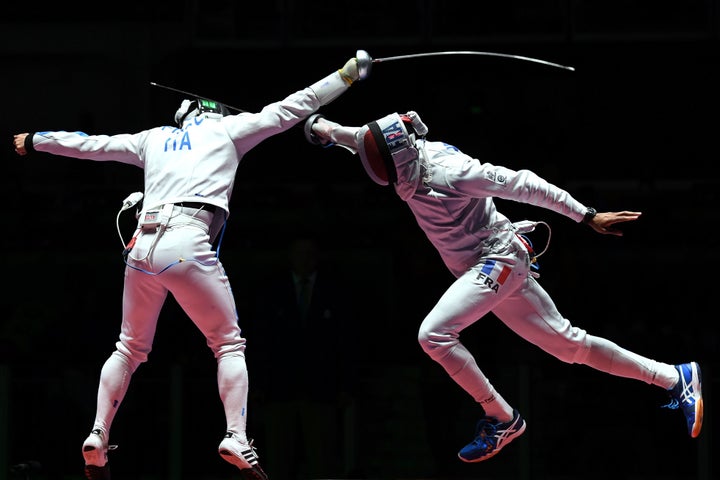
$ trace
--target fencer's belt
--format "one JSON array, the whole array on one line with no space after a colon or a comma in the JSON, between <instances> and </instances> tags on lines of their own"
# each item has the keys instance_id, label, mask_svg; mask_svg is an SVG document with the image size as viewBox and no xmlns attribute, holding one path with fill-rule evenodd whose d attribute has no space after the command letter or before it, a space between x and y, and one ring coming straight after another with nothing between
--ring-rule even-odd
<instances>
[{"instance_id":1,"label":"fencer's belt","mask_svg":"<svg viewBox=\"0 0 720 480\"><path fill-rule=\"evenodd\" d=\"M214 214L216 211L216 206L211 204L200 202L182 202L174 204L177 206L191 208L210 212Z\"/></svg>"}]
</instances>

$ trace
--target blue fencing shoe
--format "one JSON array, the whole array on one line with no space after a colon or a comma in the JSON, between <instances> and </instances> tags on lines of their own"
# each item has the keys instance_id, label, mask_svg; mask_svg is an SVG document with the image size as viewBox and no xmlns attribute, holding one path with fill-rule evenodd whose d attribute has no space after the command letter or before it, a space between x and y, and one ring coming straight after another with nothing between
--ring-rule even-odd
<instances>
[{"instance_id":1,"label":"blue fencing shoe","mask_svg":"<svg viewBox=\"0 0 720 480\"><path fill-rule=\"evenodd\" d=\"M673 409L681 409L686 419L688 432L691 437L695 438L699 436L702 427L703 417L703 402L701 384L701 370L699 364L695 362L691 362L674 366L679 373L679 381L669 392L671 399L669 404L662 407Z\"/></svg>"},{"instance_id":2,"label":"blue fencing shoe","mask_svg":"<svg viewBox=\"0 0 720 480\"><path fill-rule=\"evenodd\" d=\"M505 423L498 423L496 418L492 417L484 417L478 422L474 440L460 450L458 456L462 461L469 462L480 462L492 457L499 452L502 448L524 432L526 428L526 423L522 418L517 410L513 410L513 420Z\"/></svg>"}]
</instances>

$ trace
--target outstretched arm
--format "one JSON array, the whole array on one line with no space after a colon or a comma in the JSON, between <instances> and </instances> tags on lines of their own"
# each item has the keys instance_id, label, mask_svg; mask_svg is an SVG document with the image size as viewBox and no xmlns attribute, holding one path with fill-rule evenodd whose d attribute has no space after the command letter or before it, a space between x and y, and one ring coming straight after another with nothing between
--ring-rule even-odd
<instances>
[{"instance_id":1,"label":"outstretched arm","mask_svg":"<svg viewBox=\"0 0 720 480\"><path fill-rule=\"evenodd\" d=\"M608 234L618 236L622 236L624 232L614 227L615 224L636 220L641 216L641 212L625 211L621 211L619 212L599 212L592 215L586 215L583 221L597 232L603 234Z\"/></svg>"},{"instance_id":2,"label":"outstretched arm","mask_svg":"<svg viewBox=\"0 0 720 480\"><path fill-rule=\"evenodd\" d=\"M310 88L314 91L322 106L329 104L338 97L357 80L364 80L369 74L371 60L368 54L363 50L358 50L355 57L348 60L343 67L310 86Z\"/></svg>"}]
</instances>

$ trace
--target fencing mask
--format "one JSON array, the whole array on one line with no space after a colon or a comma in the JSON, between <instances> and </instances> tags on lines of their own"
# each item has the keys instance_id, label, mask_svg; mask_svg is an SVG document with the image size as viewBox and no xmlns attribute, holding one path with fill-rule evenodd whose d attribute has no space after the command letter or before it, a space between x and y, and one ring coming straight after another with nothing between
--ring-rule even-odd
<instances>
[{"instance_id":1,"label":"fencing mask","mask_svg":"<svg viewBox=\"0 0 720 480\"><path fill-rule=\"evenodd\" d=\"M364 168L372 180L380 185L386 185L397 182L396 164L403 164L418 157L418 152L415 146L415 142L418 136L423 137L427 132L427 128L416 113L412 111L405 114L394 113L362 126L358 134L358 152Z\"/></svg>"},{"instance_id":2,"label":"fencing mask","mask_svg":"<svg viewBox=\"0 0 720 480\"><path fill-rule=\"evenodd\" d=\"M180 127L182 127L185 120L199 115L203 113L210 113L222 117L230 114L230 113L226 106L221 103L207 99L197 98L193 100L184 99L175 114L175 123Z\"/></svg>"}]
</instances>

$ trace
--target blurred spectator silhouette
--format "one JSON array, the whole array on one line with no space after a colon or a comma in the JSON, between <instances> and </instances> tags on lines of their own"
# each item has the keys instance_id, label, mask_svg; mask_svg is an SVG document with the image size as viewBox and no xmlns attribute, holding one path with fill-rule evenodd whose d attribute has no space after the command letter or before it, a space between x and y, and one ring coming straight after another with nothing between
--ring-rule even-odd
<instances>
[{"instance_id":1,"label":"blurred spectator silhouette","mask_svg":"<svg viewBox=\"0 0 720 480\"><path fill-rule=\"evenodd\" d=\"M265 453L263 463L269 477L284 480L341 477L351 468L353 401L351 390L354 379L352 347L347 332L354 327L348 284L327 262L316 238L303 235L292 240L286 252L287 260L279 269L271 269L267 278L261 283L256 300L256 311L248 333L252 348L253 386L250 393L256 401L251 403L257 424L254 431L263 435L258 441Z\"/></svg>"}]
</instances>

